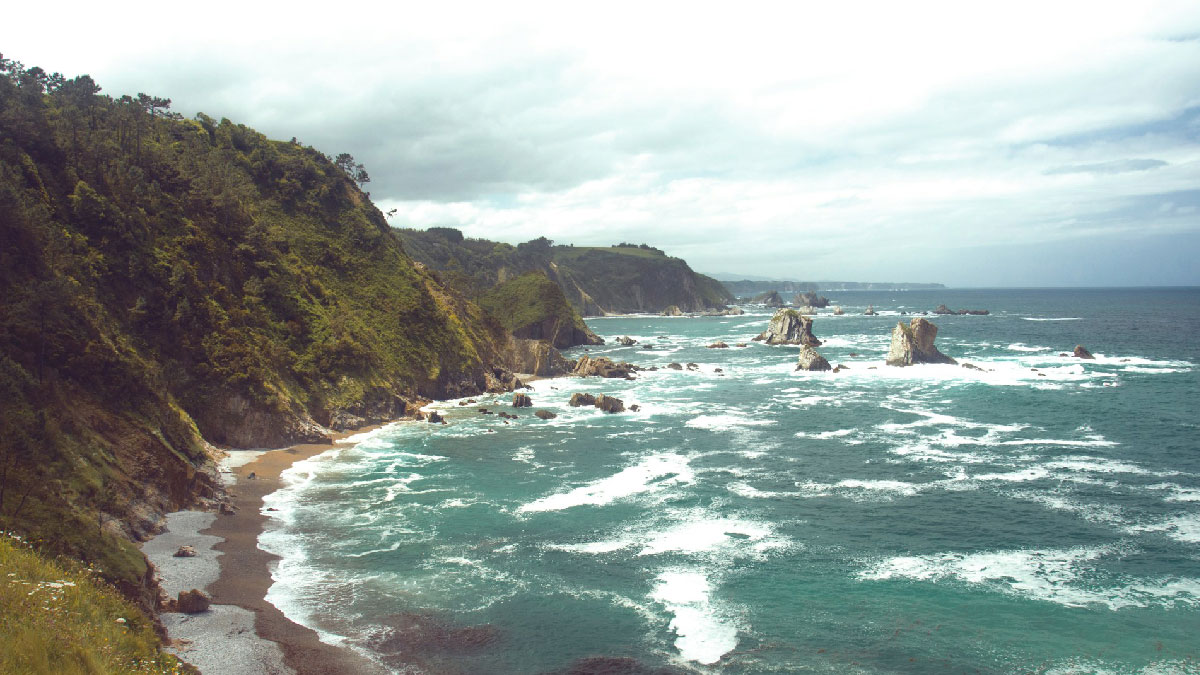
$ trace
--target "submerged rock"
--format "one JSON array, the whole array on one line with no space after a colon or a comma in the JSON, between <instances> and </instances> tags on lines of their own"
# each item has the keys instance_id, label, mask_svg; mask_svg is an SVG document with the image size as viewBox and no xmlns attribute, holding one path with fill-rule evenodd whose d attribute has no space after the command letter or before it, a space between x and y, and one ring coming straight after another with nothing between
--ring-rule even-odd
<instances>
[{"instance_id":1,"label":"submerged rock","mask_svg":"<svg viewBox=\"0 0 1200 675\"><path fill-rule=\"evenodd\" d=\"M534 414L539 418L545 420L557 418L557 414L551 411L545 410L537 410Z\"/></svg>"},{"instance_id":2,"label":"submerged rock","mask_svg":"<svg viewBox=\"0 0 1200 675\"><path fill-rule=\"evenodd\" d=\"M764 341L768 344L774 345L785 344L799 344L817 347L822 343L811 333L812 319L790 309L780 309L771 319L766 331L755 337L753 341Z\"/></svg>"},{"instance_id":3,"label":"submerged rock","mask_svg":"<svg viewBox=\"0 0 1200 675\"><path fill-rule=\"evenodd\" d=\"M1082 344L1076 346L1072 355L1074 357L1084 359L1094 359L1095 358L1090 351L1087 350Z\"/></svg>"},{"instance_id":4,"label":"submerged rock","mask_svg":"<svg viewBox=\"0 0 1200 675\"><path fill-rule=\"evenodd\" d=\"M941 353L934 344L938 327L924 318L918 317L913 319L907 327L903 322L898 322L892 333L891 345L886 360L887 365L898 366L908 366L920 363L943 364L957 364L954 359Z\"/></svg>"},{"instance_id":5,"label":"submerged rock","mask_svg":"<svg viewBox=\"0 0 1200 675\"><path fill-rule=\"evenodd\" d=\"M826 371L831 370L831 366L829 362L814 349L811 346L805 345L801 348L799 355L796 370L815 371Z\"/></svg>"}]
</instances>

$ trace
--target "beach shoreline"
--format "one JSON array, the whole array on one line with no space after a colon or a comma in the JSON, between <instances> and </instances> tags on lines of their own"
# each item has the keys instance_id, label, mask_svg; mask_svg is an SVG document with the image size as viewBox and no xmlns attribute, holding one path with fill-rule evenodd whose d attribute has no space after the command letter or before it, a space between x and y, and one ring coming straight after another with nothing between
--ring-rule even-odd
<instances>
[{"instance_id":1,"label":"beach shoreline","mask_svg":"<svg viewBox=\"0 0 1200 675\"><path fill-rule=\"evenodd\" d=\"M233 453L254 452L258 455L248 462L222 462L231 512L183 511L168 515L167 530L143 545L143 552L155 564L165 591L172 597L185 588L199 588L210 594L213 604L209 611L196 615L162 613L161 618L174 645L169 649L205 673L251 672L308 675L372 674L386 672L375 663L349 648L322 643L317 632L291 620L265 598L273 582L271 569L279 557L260 549L257 542L269 518L263 511L263 498L283 487L282 472L298 462L335 448L339 439L382 426L375 425L335 435L330 443L306 444L264 451L229 451ZM173 558L174 551L184 544L195 547L196 557Z\"/></svg>"}]
</instances>

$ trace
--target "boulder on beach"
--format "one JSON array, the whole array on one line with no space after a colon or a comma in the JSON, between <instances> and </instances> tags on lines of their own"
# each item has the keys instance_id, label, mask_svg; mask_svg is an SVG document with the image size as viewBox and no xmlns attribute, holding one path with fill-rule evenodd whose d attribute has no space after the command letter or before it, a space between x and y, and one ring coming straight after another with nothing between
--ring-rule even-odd
<instances>
[{"instance_id":1,"label":"boulder on beach","mask_svg":"<svg viewBox=\"0 0 1200 675\"><path fill-rule=\"evenodd\" d=\"M526 407L531 407L533 404L531 398L526 394L520 392L514 393L511 406L517 408Z\"/></svg>"},{"instance_id":2,"label":"boulder on beach","mask_svg":"<svg viewBox=\"0 0 1200 675\"><path fill-rule=\"evenodd\" d=\"M780 309L771 319L766 331L755 337L753 341L763 341L770 345L793 344L813 346L818 346L822 343L811 333L812 319L801 314L795 310L789 309Z\"/></svg>"},{"instance_id":3,"label":"boulder on beach","mask_svg":"<svg viewBox=\"0 0 1200 675\"><path fill-rule=\"evenodd\" d=\"M211 604L211 598L201 590L195 589L187 591L181 591L178 595L176 602L176 609L180 612L188 614L195 614L204 612L208 610Z\"/></svg>"},{"instance_id":4,"label":"boulder on beach","mask_svg":"<svg viewBox=\"0 0 1200 675\"><path fill-rule=\"evenodd\" d=\"M573 407L590 406L595 405L596 398L594 395L586 393L577 392L573 394L568 404Z\"/></svg>"},{"instance_id":5,"label":"boulder on beach","mask_svg":"<svg viewBox=\"0 0 1200 675\"><path fill-rule=\"evenodd\" d=\"M1076 346L1072 355L1074 357L1084 359L1090 359L1094 360L1094 357L1091 352L1087 350L1082 344Z\"/></svg>"},{"instance_id":6,"label":"boulder on beach","mask_svg":"<svg viewBox=\"0 0 1200 675\"><path fill-rule=\"evenodd\" d=\"M805 345L801 349L799 355L797 365L795 370L816 371L826 371L831 370L831 366L829 362L814 349L811 346Z\"/></svg>"},{"instance_id":7,"label":"boulder on beach","mask_svg":"<svg viewBox=\"0 0 1200 675\"><path fill-rule=\"evenodd\" d=\"M892 339L886 363L893 366L908 366L920 363L939 364L957 364L954 359L941 353L934 344L938 329L936 325L921 317L916 317L907 325L899 321L892 333Z\"/></svg>"},{"instance_id":8,"label":"boulder on beach","mask_svg":"<svg viewBox=\"0 0 1200 675\"><path fill-rule=\"evenodd\" d=\"M615 397L601 394L596 396L594 406L599 409L607 413L616 413L623 412L625 408L622 400Z\"/></svg>"}]
</instances>

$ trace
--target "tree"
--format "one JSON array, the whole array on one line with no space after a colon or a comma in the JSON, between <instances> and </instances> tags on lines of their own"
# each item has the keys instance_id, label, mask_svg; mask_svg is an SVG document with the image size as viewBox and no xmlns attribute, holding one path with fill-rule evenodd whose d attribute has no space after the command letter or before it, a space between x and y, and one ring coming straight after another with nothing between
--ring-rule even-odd
<instances>
[{"instance_id":1,"label":"tree","mask_svg":"<svg viewBox=\"0 0 1200 675\"><path fill-rule=\"evenodd\" d=\"M334 160L335 165L339 167L347 176L357 184L360 188L371 180L362 163L356 163L352 155L348 153L340 153Z\"/></svg>"}]
</instances>

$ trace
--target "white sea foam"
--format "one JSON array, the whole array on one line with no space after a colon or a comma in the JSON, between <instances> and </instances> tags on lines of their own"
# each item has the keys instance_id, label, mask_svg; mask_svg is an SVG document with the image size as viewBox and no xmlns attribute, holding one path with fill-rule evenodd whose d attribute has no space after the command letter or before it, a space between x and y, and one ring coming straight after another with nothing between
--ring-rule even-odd
<instances>
[{"instance_id":1,"label":"white sea foam","mask_svg":"<svg viewBox=\"0 0 1200 675\"><path fill-rule=\"evenodd\" d=\"M1023 343L1008 344L1006 348L1012 351L1033 353L1040 352L1050 351L1051 347L1037 346L1030 346Z\"/></svg>"},{"instance_id":2,"label":"white sea foam","mask_svg":"<svg viewBox=\"0 0 1200 675\"><path fill-rule=\"evenodd\" d=\"M693 428L707 429L714 431L731 431L740 427L755 426L763 426L776 424L773 420L759 419L753 419L743 415L726 414L718 415L702 415L687 421L686 426Z\"/></svg>"},{"instance_id":3,"label":"white sea foam","mask_svg":"<svg viewBox=\"0 0 1200 675\"><path fill-rule=\"evenodd\" d=\"M859 572L857 576L862 580L908 579L931 582L951 579L970 584L984 585L999 591L1072 607L1103 605L1115 610L1125 607L1172 606L1176 603L1191 605L1200 604L1200 580L1190 578L1118 579L1119 585L1101 589L1093 577L1097 561L1104 557L1123 554L1124 550L1111 546L1050 550L1024 550L970 553L952 552L918 556L899 556L883 560Z\"/></svg>"},{"instance_id":4,"label":"white sea foam","mask_svg":"<svg viewBox=\"0 0 1200 675\"><path fill-rule=\"evenodd\" d=\"M1100 457L1080 455L1076 455L1045 463L1047 468L1078 472L1108 474L1123 474L1145 475L1165 477L1178 475L1177 471L1152 471L1132 463Z\"/></svg>"},{"instance_id":5,"label":"white sea foam","mask_svg":"<svg viewBox=\"0 0 1200 675\"><path fill-rule=\"evenodd\" d=\"M663 453L650 456L616 474L564 492L550 495L521 506L517 513L556 511L582 505L606 505L616 500L642 493L658 490L665 486L690 483L695 479L688 458L674 453Z\"/></svg>"},{"instance_id":6,"label":"white sea foam","mask_svg":"<svg viewBox=\"0 0 1200 675\"><path fill-rule=\"evenodd\" d=\"M1034 317L1022 317L1023 320L1036 322L1057 321L1076 321L1083 319L1079 317L1054 317L1050 318Z\"/></svg>"},{"instance_id":7,"label":"white sea foam","mask_svg":"<svg viewBox=\"0 0 1200 675\"><path fill-rule=\"evenodd\" d=\"M855 433L857 429L840 429L820 432L796 432L795 435L798 438L821 439L842 438Z\"/></svg>"},{"instance_id":8,"label":"white sea foam","mask_svg":"<svg viewBox=\"0 0 1200 675\"><path fill-rule=\"evenodd\" d=\"M683 659L706 665L717 663L723 655L735 649L738 643L738 630L733 622L721 616L712 602L712 587L704 572L691 570L672 570L659 573L657 585L650 597L665 606L674 616L669 626L677 635L675 645Z\"/></svg>"},{"instance_id":9,"label":"white sea foam","mask_svg":"<svg viewBox=\"0 0 1200 675\"><path fill-rule=\"evenodd\" d=\"M1143 532L1160 532L1171 538L1184 543L1193 544L1200 544L1200 513L1185 513L1172 516L1152 523L1128 526L1127 530L1134 533Z\"/></svg>"},{"instance_id":10,"label":"white sea foam","mask_svg":"<svg viewBox=\"0 0 1200 675\"><path fill-rule=\"evenodd\" d=\"M638 554L639 556L654 555L670 552L699 553L727 547L740 547L743 541L757 542L771 536L773 531L765 524L733 518L717 518L701 517L678 524L664 531L653 533Z\"/></svg>"}]
</instances>

